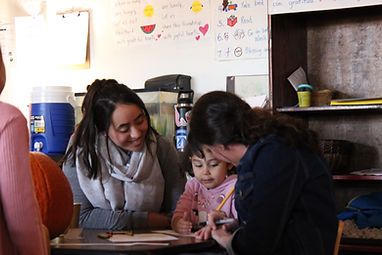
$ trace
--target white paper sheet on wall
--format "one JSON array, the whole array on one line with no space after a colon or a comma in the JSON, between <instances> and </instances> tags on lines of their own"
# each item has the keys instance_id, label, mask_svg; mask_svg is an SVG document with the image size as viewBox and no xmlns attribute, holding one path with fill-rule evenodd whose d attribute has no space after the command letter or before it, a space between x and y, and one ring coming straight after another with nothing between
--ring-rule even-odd
<instances>
[{"instance_id":1,"label":"white paper sheet on wall","mask_svg":"<svg viewBox=\"0 0 382 255\"><path fill-rule=\"evenodd\" d=\"M16 53L15 46L15 38L14 27L14 23L1 23L0 21L0 43L2 51L3 56L3 60L5 64L10 64L15 63L15 51Z\"/></svg>"},{"instance_id":2,"label":"white paper sheet on wall","mask_svg":"<svg viewBox=\"0 0 382 255\"><path fill-rule=\"evenodd\" d=\"M56 15L56 20L54 38L55 51L55 55L57 63L65 65L80 65L86 63L86 58L88 38L88 34L89 12L71 12L73 13L68 13Z\"/></svg>"},{"instance_id":3,"label":"white paper sheet on wall","mask_svg":"<svg viewBox=\"0 0 382 255\"><path fill-rule=\"evenodd\" d=\"M34 17L30 16L26 16L22 17L15 17L15 40L17 55L18 63L22 63L22 64L27 66L36 67L36 63L40 63L44 62L45 54L45 33L46 33L44 20L42 16L38 16Z\"/></svg>"},{"instance_id":4,"label":"white paper sheet on wall","mask_svg":"<svg viewBox=\"0 0 382 255\"><path fill-rule=\"evenodd\" d=\"M268 44L267 11L267 1L263 0L251 1L241 0L243 1L219 1L215 9L214 27L215 33L215 46L216 44L215 58L220 61L225 60L254 59L263 59L268 57Z\"/></svg>"}]
</instances>

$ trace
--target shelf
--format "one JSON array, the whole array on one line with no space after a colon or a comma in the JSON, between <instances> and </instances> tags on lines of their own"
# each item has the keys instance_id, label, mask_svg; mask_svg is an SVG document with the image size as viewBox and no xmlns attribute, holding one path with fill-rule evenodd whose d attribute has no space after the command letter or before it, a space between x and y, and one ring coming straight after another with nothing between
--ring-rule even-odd
<instances>
[{"instance_id":1,"label":"shelf","mask_svg":"<svg viewBox=\"0 0 382 255\"><path fill-rule=\"evenodd\" d=\"M321 113L330 112L358 112L382 112L382 105L351 105L347 106L328 106L306 107L302 108L296 107L286 107L276 108L277 112L286 113L318 113L323 112Z\"/></svg>"},{"instance_id":2,"label":"shelf","mask_svg":"<svg viewBox=\"0 0 382 255\"><path fill-rule=\"evenodd\" d=\"M332 176L333 180L356 181L382 181L382 176L380 175L355 175L347 174L345 175L334 175Z\"/></svg>"},{"instance_id":3,"label":"shelf","mask_svg":"<svg viewBox=\"0 0 382 255\"><path fill-rule=\"evenodd\" d=\"M374 253L381 254L382 252L382 240L380 239L366 239L346 238L344 236L341 240L340 247L340 251L343 252L355 252L358 254L372 254L370 253L376 254Z\"/></svg>"}]
</instances>

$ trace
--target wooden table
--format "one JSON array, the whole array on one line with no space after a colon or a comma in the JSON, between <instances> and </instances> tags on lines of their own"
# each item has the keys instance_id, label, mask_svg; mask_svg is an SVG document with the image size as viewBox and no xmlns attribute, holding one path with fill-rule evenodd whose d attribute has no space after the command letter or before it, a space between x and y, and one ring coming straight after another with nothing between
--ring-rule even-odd
<instances>
[{"instance_id":1,"label":"wooden table","mask_svg":"<svg viewBox=\"0 0 382 255\"><path fill-rule=\"evenodd\" d=\"M179 240L165 241L170 244L165 246L161 245L141 245L127 246L123 244L113 243L107 240L99 238L97 234L106 232L103 230L91 230L87 229L82 231L83 239L70 240L60 237L53 239L51 243L51 255L81 255L100 254L105 255L148 254L171 254L191 252L217 252L222 250L214 240L201 241L192 237L178 237Z\"/></svg>"}]
</instances>

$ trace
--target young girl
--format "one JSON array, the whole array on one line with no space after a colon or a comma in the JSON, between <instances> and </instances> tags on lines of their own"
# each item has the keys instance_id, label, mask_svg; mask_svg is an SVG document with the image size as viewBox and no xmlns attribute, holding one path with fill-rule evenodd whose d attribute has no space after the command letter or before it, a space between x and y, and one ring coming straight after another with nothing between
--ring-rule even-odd
<instances>
[{"instance_id":1,"label":"young girl","mask_svg":"<svg viewBox=\"0 0 382 255\"><path fill-rule=\"evenodd\" d=\"M195 146L191 146L189 142L187 149L194 176L188 180L185 186L185 190L178 201L177 206L172 218L171 224L173 229L177 232L183 234L191 233L192 230L197 230L206 223L208 213L216 209L236 183L237 175L227 175L232 165L228 163L218 160L213 156L209 150L203 147L199 149ZM237 218L237 213L234 206L233 196L231 196L224 204L220 211L222 216L230 218Z\"/></svg>"}]
</instances>

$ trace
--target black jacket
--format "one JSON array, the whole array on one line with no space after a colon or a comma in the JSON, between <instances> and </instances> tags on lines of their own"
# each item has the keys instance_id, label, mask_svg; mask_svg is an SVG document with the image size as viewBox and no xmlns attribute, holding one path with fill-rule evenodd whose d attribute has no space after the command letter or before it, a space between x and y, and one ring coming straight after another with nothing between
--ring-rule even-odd
<instances>
[{"instance_id":1,"label":"black jacket","mask_svg":"<svg viewBox=\"0 0 382 255\"><path fill-rule=\"evenodd\" d=\"M327 255L332 254L337 231L337 219L331 177L327 165L320 156L305 149L294 149L288 146L275 136L268 136L248 148L247 152L241 160L237 168L238 176L235 193L235 205L238 212L240 223L240 228L235 234L231 243L233 251L237 254L253 254L260 255L264 254L303 255Z\"/></svg>"}]
</instances>

